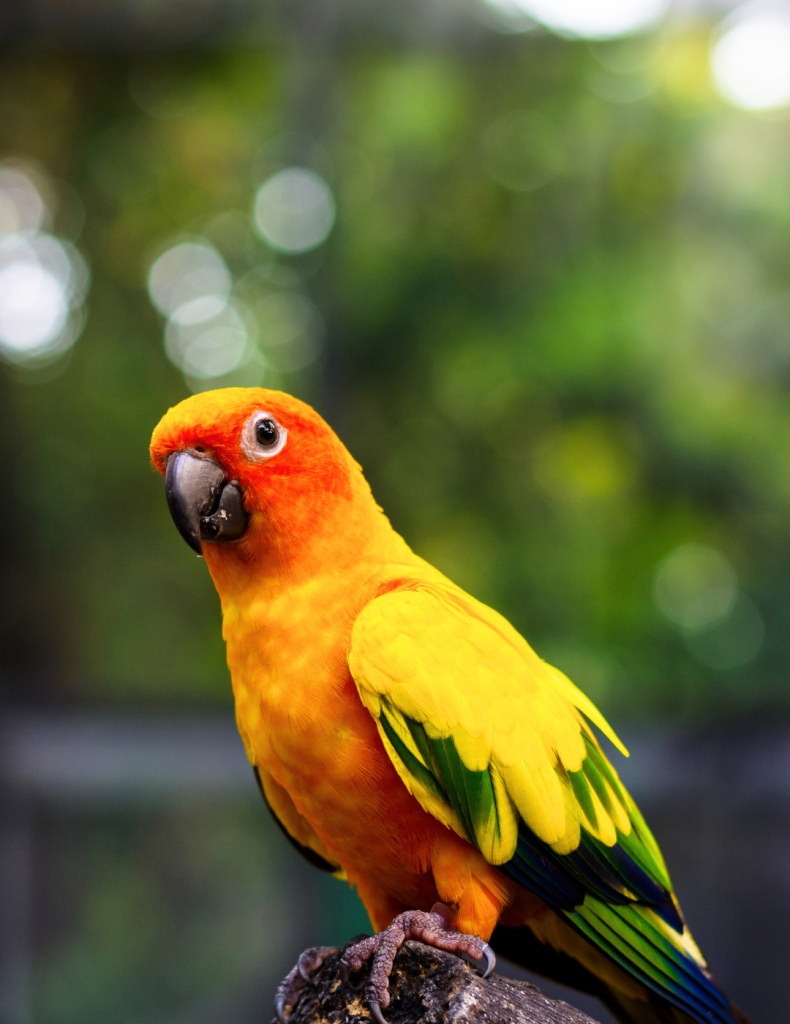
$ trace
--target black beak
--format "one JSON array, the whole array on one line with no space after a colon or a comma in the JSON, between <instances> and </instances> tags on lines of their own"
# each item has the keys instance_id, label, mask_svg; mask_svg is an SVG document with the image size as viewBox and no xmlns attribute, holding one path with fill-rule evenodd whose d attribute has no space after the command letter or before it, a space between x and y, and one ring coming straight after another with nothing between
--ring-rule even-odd
<instances>
[{"instance_id":1,"label":"black beak","mask_svg":"<svg viewBox=\"0 0 790 1024\"><path fill-rule=\"evenodd\" d=\"M202 541L219 543L237 540L245 533L248 515L244 509L242 491L237 482L228 482L226 475L218 464L201 453L188 450L171 453L167 460L165 479L166 498L173 521L184 539L200 556L203 552Z\"/></svg>"}]
</instances>

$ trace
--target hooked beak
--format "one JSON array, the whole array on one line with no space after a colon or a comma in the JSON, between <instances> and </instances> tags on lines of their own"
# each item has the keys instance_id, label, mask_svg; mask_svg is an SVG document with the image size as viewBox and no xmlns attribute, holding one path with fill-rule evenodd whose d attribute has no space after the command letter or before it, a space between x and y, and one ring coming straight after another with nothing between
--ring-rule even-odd
<instances>
[{"instance_id":1,"label":"hooked beak","mask_svg":"<svg viewBox=\"0 0 790 1024\"><path fill-rule=\"evenodd\" d=\"M165 477L166 498L173 521L186 542L199 555L203 554L202 541L221 543L237 540L244 534L247 524L247 514L243 505L243 492L236 481L228 482L226 474L216 462L204 455L191 450L181 450L168 455Z\"/></svg>"}]
</instances>

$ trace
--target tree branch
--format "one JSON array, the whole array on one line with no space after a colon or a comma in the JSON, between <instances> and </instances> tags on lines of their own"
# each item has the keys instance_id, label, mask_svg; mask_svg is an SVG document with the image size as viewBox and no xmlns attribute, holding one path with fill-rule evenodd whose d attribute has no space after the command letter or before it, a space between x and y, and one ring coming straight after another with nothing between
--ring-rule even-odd
<instances>
[{"instance_id":1,"label":"tree branch","mask_svg":"<svg viewBox=\"0 0 790 1024\"><path fill-rule=\"evenodd\" d=\"M475 968L458 957L415 941L408 941L402 948L395 961L390 984L392 1000L384 1014L389 1024L597 1024L591 1018L563 1002L546 999L538 988L528 983L509 980L496 974L484 980ZM355 981L362 986L356 990L342 981L338 973L338 966L343 950L335 948L312 977L311 982L303 988L286 1024L363 1024L371 1019L364 996L364 972Z\"/></svg>"}]
</instances>

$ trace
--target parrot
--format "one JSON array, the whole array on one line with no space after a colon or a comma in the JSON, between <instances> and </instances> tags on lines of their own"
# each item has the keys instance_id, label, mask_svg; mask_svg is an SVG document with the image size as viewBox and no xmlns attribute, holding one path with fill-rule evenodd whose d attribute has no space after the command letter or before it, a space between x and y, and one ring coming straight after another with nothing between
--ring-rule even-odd
<instances>
[{"instance_id":1,"label":"parrot","mask_svg":"<svg viewBox=\"0 0 790 1024\"><path fill-rule=\"evenodd\" d=\"M504 616L474 598L410 549L375 501L361 468L329 425L309 405L286 393L263 388L227 388L197 393L169 409L152 432L151 465L164 476L167 506L180 535L205 562L218 594L238 728L264 800L286 836L310 862L355 886L376 933L346 948L341 965L346 977L369 964L365 993L372 1017L384 1024L393 959L404 940L413 939L485 962L488 976L498 954L562 985L593 994L624 1024L749 1024L716 983L685 922L660 849L601 745L599 733L624 755L628 752L599 710L565 674L543 661ZM277 995L277 1014L283 1021L326 951L305 952Z\"/></svg>"}]
</instances>

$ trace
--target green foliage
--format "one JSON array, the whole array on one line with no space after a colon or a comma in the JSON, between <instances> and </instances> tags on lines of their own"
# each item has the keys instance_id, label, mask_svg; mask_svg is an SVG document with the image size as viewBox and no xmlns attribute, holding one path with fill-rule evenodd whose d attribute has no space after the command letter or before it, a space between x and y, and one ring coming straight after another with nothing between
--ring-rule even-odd
<instances>
[{"instance_id":1,"label":"green foliage","mask_svg":"<svg viewBox=\"0 0 790 1024\"><path fill-rule=\"evenodd\" d=\"M134 808L116 814L49 823L49 838L57 842L50 898L58 904L57 924L36 967L35 1020L84 1024L109 1020L161 1019L187 1005L226 1004L264 978L270 987L278 982L282 944L303 940L291 909L302 894L293 877L293 864L280 864L279 853L289 856L275 841L257 805L232 801L223 808L202 804L179 807L139 817Z\"/></svg>"},{"instance_id":2,"label":"green foliage","mask_svg":"<svg viewBox=\"0 0 790 1024\"><path fill-rule=\"evenodd\" d=\"M786 704L790 415L787 410L790 193L786 186L788 123L728 111L711 97L703 35L692 31L639 42L651 58L638 71L611 71L633 43L587 46L536 34L492 38L476 47L403 53L348 43L327 65L273 48L158 56L9 54L0 61L0 144L10 156L32 160L76 189L86 210L81 246L92 268L88 324L65 364L34 372L9 368L0 384L7 492L15 509L13 542L3 552L2 670L11 692L25 694L32 684L79 699L228 702L229 689L213 587L169 523L158 478L147 467L146 440L162 412L188 391L162 350L162 324L145 294L146 267L167 241L184 232L212 238L238 279L250 270L301 283L327 321L326 344L319 367L266 378L317 404L361 462L383 507L417 551L512 619L541 654L560 665L612 715L710 714ZM653 600L653 577L665 556L688 541L715 547L729 560L765 631L759 651L745 663L716 657L665 618ZM276 257L248 227L254 191L265 176L280 167L284 131L314 140L300 157L327 178L337 201L338 221L324 248L300 257Z\"/></svg>"}]
</instances>

